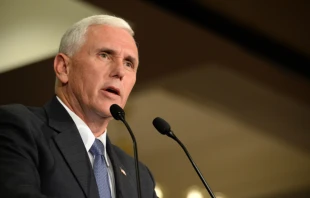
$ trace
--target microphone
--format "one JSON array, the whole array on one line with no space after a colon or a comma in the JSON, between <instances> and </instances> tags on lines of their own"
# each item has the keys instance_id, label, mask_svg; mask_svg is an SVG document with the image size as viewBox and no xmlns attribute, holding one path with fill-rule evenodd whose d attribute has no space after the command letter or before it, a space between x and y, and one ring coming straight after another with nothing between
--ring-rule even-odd
<instances>
[{"instance_id":1,"label":"microphone","mask_svg":"<svg viewBox=\"0 0 310 198\"><path fill-rule=\"evenodd\" d=\"M175 135L171 129L170 125L163 119L159 117L157 117L153 120L153 124L156 129L163 135L167 135L169 137L175 140L182 148L186 154L191 163L202 182L209 193L209 195L212 197L210 198L215 198L215 196L200 171L195 163L192 159L189 153L186 148L183 144Z\"/></svg>"},{"instance_id":2,"label":"microphone","mask_svg":"<svg viewBox=\"0 0 310 198\"><path fill-rule=\"evenodd\" d=\"M110 106L110 111L112 115L115 120L121 120L124 124L129 132L133 142L134 156L135 160L135 164L136 178L137 188L138 198L141 198L141 194L140 177L139 169L138 162L139 164L138 156L137 145L135 137L128 123L126 122L125 117L125 113L123 109L119 106L116 104L114 104Z\"/></svg>"}]
</instances>

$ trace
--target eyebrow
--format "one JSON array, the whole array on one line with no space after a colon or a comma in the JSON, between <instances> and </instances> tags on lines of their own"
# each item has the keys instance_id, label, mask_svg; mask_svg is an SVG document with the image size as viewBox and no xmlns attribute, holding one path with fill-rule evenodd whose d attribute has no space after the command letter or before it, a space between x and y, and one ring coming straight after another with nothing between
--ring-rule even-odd
<instances>
[{"instance_id":1,"label":"eyebrow","mask_svg":"<svg viewBox=\"0 0 310 198\"><path fill-rule=\"evenodd\" d=\"M103 52L113 55L117 55L117 52L115 50L108 48L101 48L97 51L102 52ZM138 60L134 57L130 55L126 55L128 56L125 56L125 60L127 60L134 63L137 67L138 63Z\"/></svg>"}]
</instances>

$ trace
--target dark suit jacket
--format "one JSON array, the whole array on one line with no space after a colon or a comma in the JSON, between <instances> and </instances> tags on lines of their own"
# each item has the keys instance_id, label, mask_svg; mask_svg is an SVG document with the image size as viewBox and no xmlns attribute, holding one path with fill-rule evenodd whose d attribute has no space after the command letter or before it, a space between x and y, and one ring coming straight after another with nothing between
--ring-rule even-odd
<instances>
[{"instance_id":1,"label":"dark suit jacket","mask_svg":"<svg viewBox=\"0 0 310 198\"><path fill-rule=\"evenodd\" d=\"M28 107L21 105L8 105L0 107L0 197L43 198L99 198L97 186L89 158L79 133L75 124L67 112L55 97L42 108L32 107ZM107 139L107 150L113 166L114 171L116 194L116 198L137 198L137 193L134 162L133 158L114 145ZM140 168L141 188L143 198L152 198L157 197L154 188L155 183L151 174L147 167L140 163L139 168ZM122 173L121 168L125 171L126 175Z\"/></svg>"}]
</instances>

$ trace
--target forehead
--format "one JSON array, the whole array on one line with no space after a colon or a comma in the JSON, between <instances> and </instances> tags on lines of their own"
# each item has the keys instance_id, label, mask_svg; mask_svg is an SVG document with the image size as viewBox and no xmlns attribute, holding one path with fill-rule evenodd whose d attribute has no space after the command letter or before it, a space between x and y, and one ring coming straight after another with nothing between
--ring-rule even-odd
<instances>
[{"instance_id":1,"label":"forehead","mask_svg":"<svg viewBox=\"0 0 310 198\"><path fill-rule=\"evenodd\" d=\"M109 47L114 49L115 50L121 50L127 53L130 53L130 55L138 57L138 50L134 39L132 35L126 30L122 28L110 26L108 25L93 25L89 27L87 32L85 36L86 39L85 42L86 45L92 45L92 47L100 47L98 48L105 47Z\"/></svg>"}]
</instances>

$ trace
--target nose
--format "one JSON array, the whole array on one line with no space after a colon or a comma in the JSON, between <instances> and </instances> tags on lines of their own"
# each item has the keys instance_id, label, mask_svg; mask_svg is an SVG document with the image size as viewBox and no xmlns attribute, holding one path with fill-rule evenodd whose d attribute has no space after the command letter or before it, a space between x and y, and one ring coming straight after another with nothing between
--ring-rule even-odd
<instances>
[{"instance_id":1,"label":"nose","mask_svg":"<svg viewBox=\"0 0 310 198\"><path fill-rule=\"evenodd\" d=\"M115 78L120 78L118 79L122 80L125 74L125 69L123 61L121 58L117 58L112 66L112 70L110 75Z\"/></svg>"}]
</instances>

